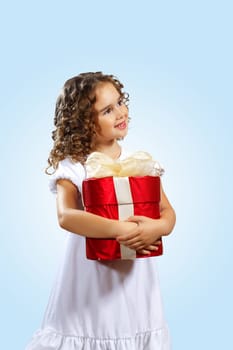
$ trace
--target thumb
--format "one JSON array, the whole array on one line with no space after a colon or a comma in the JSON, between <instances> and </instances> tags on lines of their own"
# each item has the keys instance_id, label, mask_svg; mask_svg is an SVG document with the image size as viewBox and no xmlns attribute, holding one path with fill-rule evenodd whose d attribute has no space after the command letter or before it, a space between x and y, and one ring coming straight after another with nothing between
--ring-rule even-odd
<instances>
[{"instance_id":1,"label":"thumb","mask_svg":"<svg viewBox=\"0 0 233 350\"><path fill-rule=\"evenodd\" d=\"M143 221L142 218L142 216L138 216L134 215L136 216L130 216L127 220L127 221L132 222L134 222L139 223Z\"/></svg>"}]
</instances>

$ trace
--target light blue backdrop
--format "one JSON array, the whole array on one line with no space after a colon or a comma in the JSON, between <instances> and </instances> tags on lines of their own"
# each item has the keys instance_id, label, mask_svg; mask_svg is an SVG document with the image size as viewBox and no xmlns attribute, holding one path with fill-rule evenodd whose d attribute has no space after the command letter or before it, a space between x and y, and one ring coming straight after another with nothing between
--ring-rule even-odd
<instances>
[{"instance_id":1,"label":"light blue backdrop","mask_svg":"<svg viewBox=\"0 0 233 350\"><path fill-rule=\"evenodd\" d=\"M1 104L0 108L1 122L1 264L1 348L7 350L23 349L30 336L40 325L65 243L65 233L57 226L54 197L48 192L47 179L43 172L51 145L50 136L52 128L54 104L61 87L66 79L81 72L100 70L117 75L124 83L131 96L130 110L132 119L129 135L125 142L129 148L148 150L165 166L166 172L163 181L166 192L177 212L177 224L173 234L165 240L165 255L159 259L160 277L166 314L171 330L174 350L232 349L232 262L231 258L232 242L232 83L233 79L232 60L232 8L231 1L117 1L41 1L35 2L22 0L18 2L6 2L1 9Z\"/></svg>"}]
</instances>

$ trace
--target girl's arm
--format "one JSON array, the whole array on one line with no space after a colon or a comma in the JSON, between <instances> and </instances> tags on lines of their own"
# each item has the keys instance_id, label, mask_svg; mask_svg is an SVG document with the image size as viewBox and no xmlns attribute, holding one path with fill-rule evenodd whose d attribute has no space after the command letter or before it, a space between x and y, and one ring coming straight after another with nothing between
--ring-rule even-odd
<instances>
[{"instance_id":1,"label":"girl's arm","mask_svg":"<svg viewBox=\"0 0 233 350\"><path fill-rule=\"evenodd\" d=\"M59 225L63 228L69 231L80 235L85 236L92 238L116 238L116 236L124 234L132 233L136 234L139 229L138 223L132 222L126 222L104 218L100 216L80 210L78 206L80 193L79 193L76 186L68 180L61 179L57 181L57 210Z\"/></svg>"},{"instance_id":2,"label":"girl's arm","mask_svg":"<svg viewBox=\"0 0 233 350\"><path fill-rule=\"evenodd\" d=\"M139 231L135 234L132 232L128 234L122 235L118 235L117 240L121 243L129 247L138 251L144 249L155 242L157 242L162 236L166 236L170 234L173 229L175 224L176 218L174 210L171 205L162 188L161 191L160 214L160 219L153 219L143 216L134 216L130 217L127 221L139 223Z\"/></svg>"}]
</instances>

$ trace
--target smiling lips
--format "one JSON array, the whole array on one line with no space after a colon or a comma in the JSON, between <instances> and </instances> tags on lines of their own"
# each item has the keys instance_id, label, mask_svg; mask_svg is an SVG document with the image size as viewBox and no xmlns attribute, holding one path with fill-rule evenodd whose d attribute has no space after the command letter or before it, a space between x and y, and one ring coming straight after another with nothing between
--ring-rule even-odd
<instances>
[{"instance_id":1,"label":"smiling lips","mask_svg":"<svg viewBox=\"0 0 233 350\"><path fill-rule=\"evenodd\" d=\"M127 127L127 125L126 121L123 122L115 126L117 128L123 130Z\"/></svg>"}]
</instances>

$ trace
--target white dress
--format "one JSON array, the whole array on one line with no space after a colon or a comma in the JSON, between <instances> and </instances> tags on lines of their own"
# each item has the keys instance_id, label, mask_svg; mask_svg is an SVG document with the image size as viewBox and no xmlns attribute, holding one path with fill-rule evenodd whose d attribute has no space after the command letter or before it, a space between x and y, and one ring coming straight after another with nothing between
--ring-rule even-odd
<instances>
[{"instance_id":1,"label":"white dress","mask_svg":"<svg viewBox=\"0 0 233 350\"><path fill-rule=\"evenodd\" d=\"M86 259L85 254L85 237L68 232L67 244L64 259L51 294L41 328L36 332L25 350L171 350L169 333L164 317L158 275L156 257L144 258L132 260L119 260L103 262ZM81 184L86 175L83 166L79 163L73 163L68 159L61 161L57 170L50 180L50 188L55 194L56 190L56 180L62 178L68 179L74 183L81 193ZM126 153L122 151L121 159L125 157Z\"/></svg>"}]
</instances>

